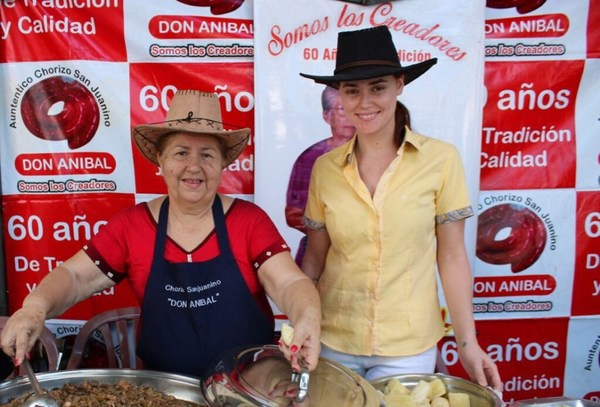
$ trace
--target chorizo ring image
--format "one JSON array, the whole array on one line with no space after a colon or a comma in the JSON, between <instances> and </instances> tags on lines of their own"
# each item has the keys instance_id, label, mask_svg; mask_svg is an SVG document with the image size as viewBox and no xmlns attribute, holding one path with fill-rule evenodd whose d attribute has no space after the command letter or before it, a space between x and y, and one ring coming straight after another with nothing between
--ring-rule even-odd
<instances>
[{"instance_id":1,"label":"chorizo ring image","mask_svg":"<svg viewBox=\"0 0 600 407\"><path fill-rule=\"evenodd\" d=\"M500 9L516 7L517 12L521 14L526 14L535 10L543 5L547 0L486 0L486 7Z\"/></svg>"},{"instance_id":2,"label":"chorizo ring image","mask_svg":"<svg viewBox=\"0 0 600 407\"><path fill-rule=\"evenodd\" d=\"M515 7L520 4L523 0L487 0L486 3L486 7L491 8L510 8Z\"/></svg>"},{"instance_id":3,"label":"chorizo ring image","mask_svg":"<svg viewBox=\"0 0 600 407\"><path fill-rule=\"evenodd\" d=\"M518 273L528 268L538 260L546 244L547 234L543 221L530 209L522 205L510 204L502 204L487 209L479 215L478 220L477 242L476 247L476 256L484 262L499 265L510 264L512 273Z\"/></svg>"},{"instance_id":4,"label":"chorizo ring image","mask_svg":"<svg viewBox=\"0 0 600 407\"><path fill-rule=\"evenodd\" d=\"M522 14L526 14L535 10L543 5L546 1L547 0L530 0L524 2L516 7L518 13Z\"/></svg>"},{"instance_id":5,"label":"chorizo ring image","mask_svg":"<svg viewBox=\"0 0 600 407\"><path fill-rule=\"evenodd\" d=\"M219 15L228 13L233 11L240 7L244 2L244 0L177 0L181 3L193 6L206 7L210 7L211 13L215 15Z\"/></svg>"},{"instance_id":6,"label":"chorizo ring image","mask_svg":"<svg viewBox=\"0 0 600 407\"><path fill-rule=\"evenodd\" d=\"M92 93L80 82L70 77L64 76L54 76L45 79L35 84L24 94L21 106L21 114L25 125L30 132L37 137L44 140L66 140L70 149L76 149L88 143L93 137L98 129L100 118L99 106Z\"/></svg>"}]
</instances>

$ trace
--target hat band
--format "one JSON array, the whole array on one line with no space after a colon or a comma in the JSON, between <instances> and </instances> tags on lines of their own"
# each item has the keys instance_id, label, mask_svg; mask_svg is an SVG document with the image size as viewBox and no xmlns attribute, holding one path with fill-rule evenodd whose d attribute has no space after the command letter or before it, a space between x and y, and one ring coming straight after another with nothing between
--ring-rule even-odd
<instances>
[{"instance_id":1,"label":"hat band","mask_svg":"<svg viewBox=\"0 0 600 407\"><path fill-rule=\"evenodd\" d=\"M364 61L353 62L346 64L340 66L335 69L334 74L337 74L344 70L356 67L365 66L380 65L400 68L401 66L397 63L385 60L368 60Z\"/></svg>"}]
</instances>

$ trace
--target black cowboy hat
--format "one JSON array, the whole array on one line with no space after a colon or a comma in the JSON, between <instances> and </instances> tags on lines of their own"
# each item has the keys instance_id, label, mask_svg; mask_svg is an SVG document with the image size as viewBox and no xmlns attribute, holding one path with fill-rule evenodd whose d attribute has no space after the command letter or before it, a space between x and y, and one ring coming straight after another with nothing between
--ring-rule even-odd
<instances>
[{"instance_id":1,"label":"black cowboy hat","mask_svg":"<svg viewBox=\"0 0 600 407\"><path fill-rule=\"evenodd\" d=\"M374 78L390 75L399 74L404 75L404 85L408 84L420 76L437 63L437 57L409 66L401 66L398 56L398 52L393 42L388 26L380 26L353 31L338 32L336 65L333 76L319 76L300 73L301 76L311 79L318 83L338 87L339 82Z\"/></svg>"}]
</instances>

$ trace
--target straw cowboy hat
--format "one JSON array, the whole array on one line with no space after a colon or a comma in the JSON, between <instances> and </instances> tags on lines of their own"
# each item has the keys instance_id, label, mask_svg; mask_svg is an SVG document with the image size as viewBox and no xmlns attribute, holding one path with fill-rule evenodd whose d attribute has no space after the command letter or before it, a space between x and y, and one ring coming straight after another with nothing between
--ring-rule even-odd
<instances>
[{"instance_id":1,"label":"straw cowboy hat","mask_svg":"<svg viewBox=\"0 0 600 407\"><path fill-rule=\"evenodd\" d=\"M437 63L437 57L409 66L401 66L398 56L398 52L393 42L391 34L386 25L352 31L338 32L337 46L336 65L333 76L319 76L300 73L303 77L311 79L318 83L338 88L340 82L376 78L389 75L404 74L404 85L408 84L420 76Z\"/></svg>"},{"instance_id":2,"label":"straw cowboy hat","mask_svg":"<svg viewBox=\"0 0 600 407\"><path fill-rule=\"evenodd\" d=\"M211 135L223 140L225 147L224 165L228 166L240 155L248 143L250 135L250 128L244 128L226 131L223 126L220 103L216 94L192 90L178 90L174 96L164 122L138 125L133 128L132 136L141 153L154 164L158 165L156 145L158 141L162 136L175 132L182 132L196 134Z\"/></svg>"}]
</instances>

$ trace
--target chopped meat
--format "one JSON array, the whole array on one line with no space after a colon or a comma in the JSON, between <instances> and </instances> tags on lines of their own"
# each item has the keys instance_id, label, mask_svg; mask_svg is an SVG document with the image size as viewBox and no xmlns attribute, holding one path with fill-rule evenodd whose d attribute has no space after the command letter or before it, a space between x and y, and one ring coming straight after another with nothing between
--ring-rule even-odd
<instances>
[{"instance_id":1,"label":"chopped meat","mask_svg":"<svg viewBox=\"0 0 600 407\"><path fill-rule=\"evenodd\" d=\"M204 405L182 400L158 390L145 385L135 385L122 380L114 384L102 384L92 381L88 381L78 384L67 383L58 388L49 391L50 395L56 399L62 407L200 407ZM32 394L29 393L0 406L1 407L22 407L24 401Z\"/></svg>"}]
</instances>

